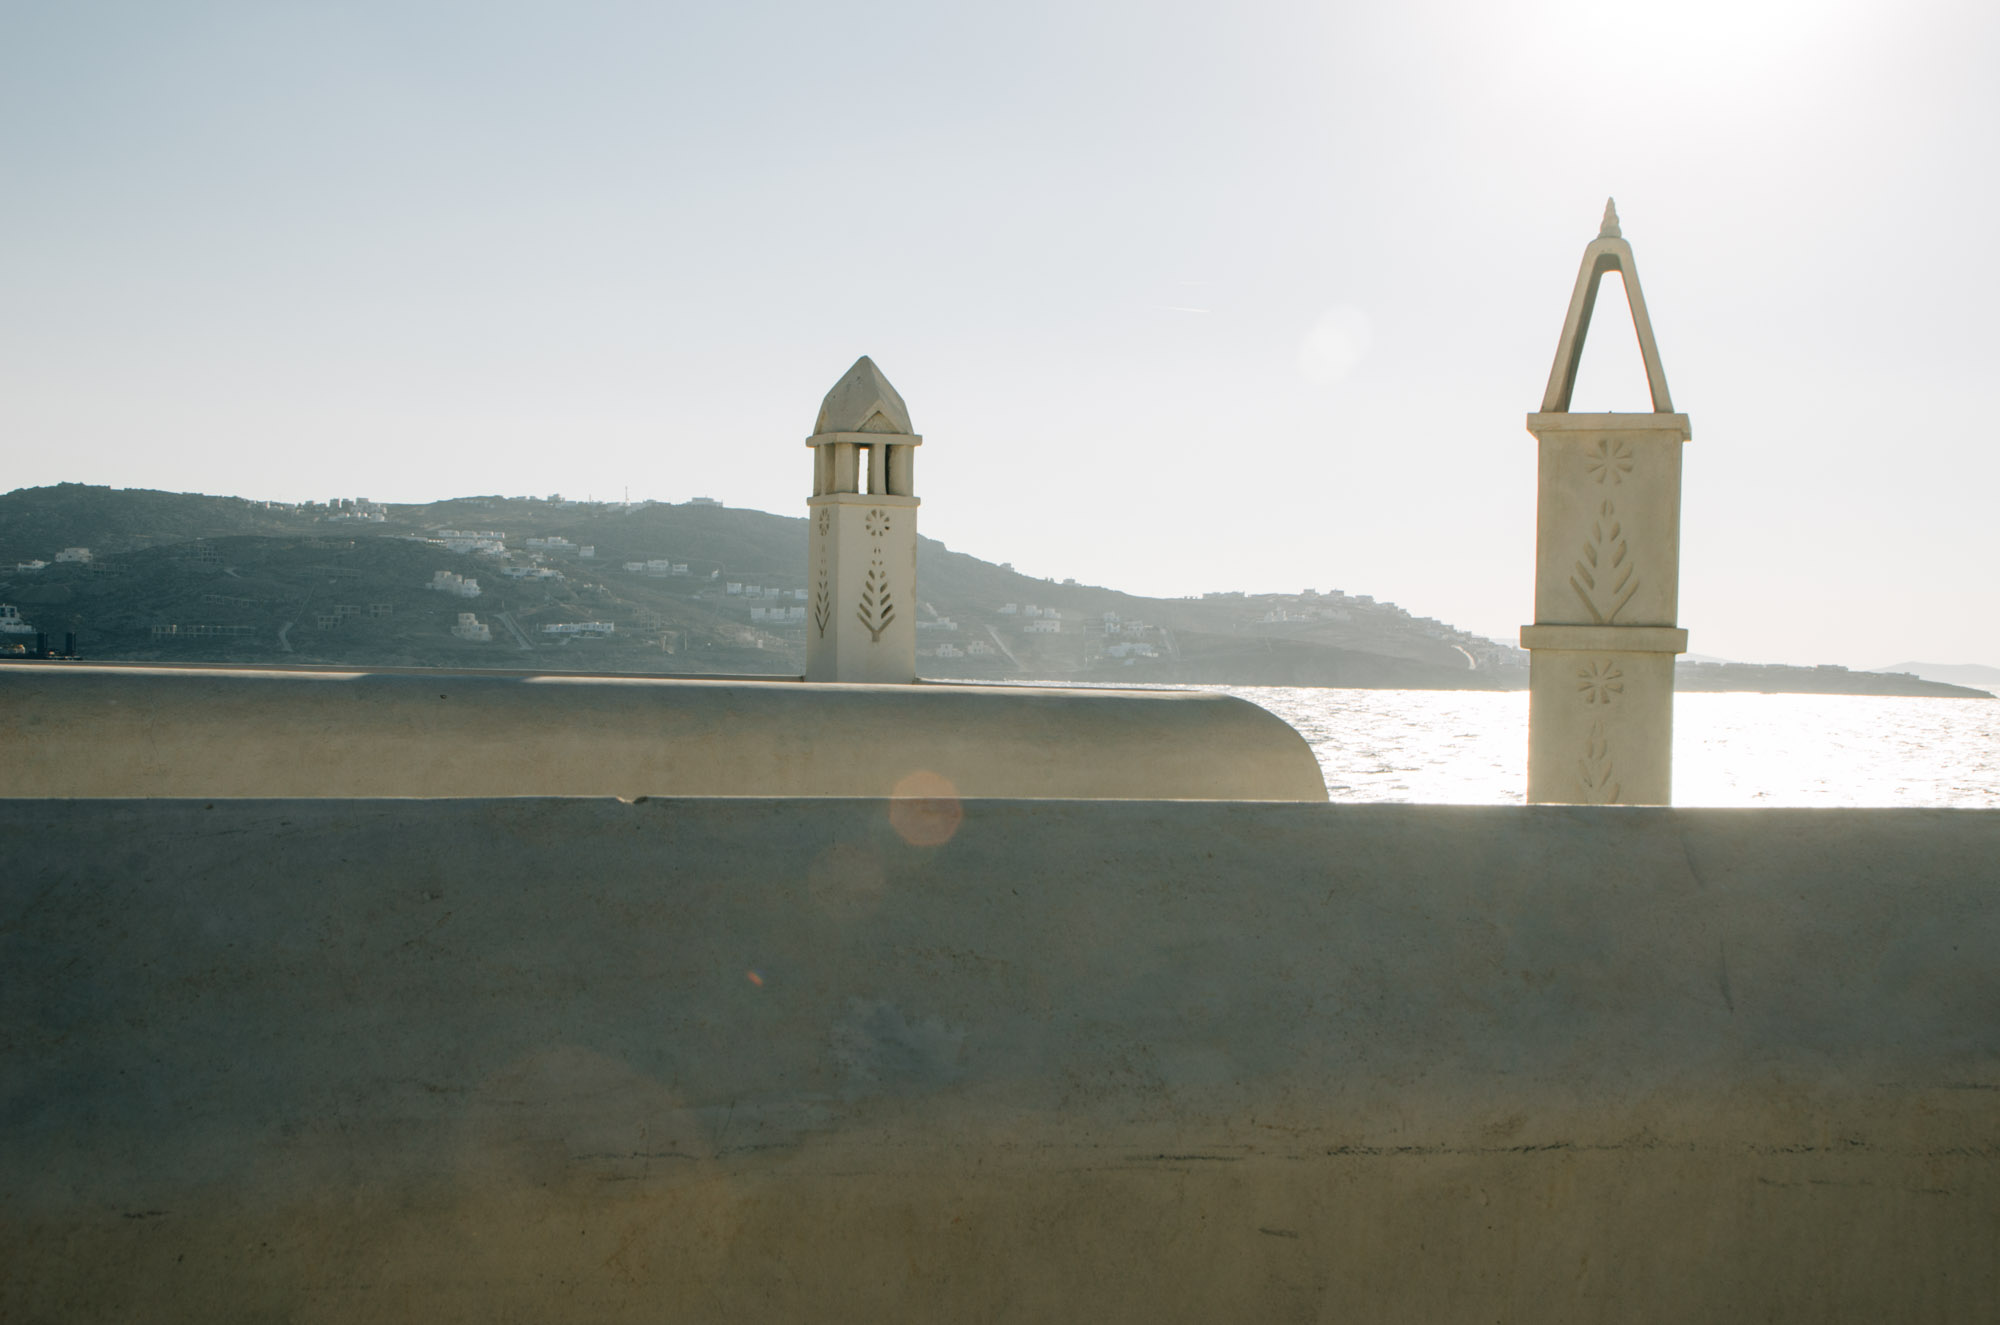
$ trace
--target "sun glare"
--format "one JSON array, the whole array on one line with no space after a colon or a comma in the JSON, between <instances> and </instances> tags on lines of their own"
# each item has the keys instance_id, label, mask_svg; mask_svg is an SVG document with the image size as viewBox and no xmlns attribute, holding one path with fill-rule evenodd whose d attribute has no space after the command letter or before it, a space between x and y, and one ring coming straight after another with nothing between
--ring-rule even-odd
<instances>
[{"instance_id":1,"label":"sun glare","mask_svg":"<svg viewBox=\"0 0 2000 1325\"><path fill-rule=\"evenodd\" d=\"M1852 45L1871 9L1851 0L1820 4L1801 0L1679 0L1675 3L1586 0L1547 0L1525 12L1510 8L1503 11L1509 43L1541 65L1596 70L1602 80L1630 87L1660 87L1757 98L1815 76Z\"/></svg>"}]
</instances>

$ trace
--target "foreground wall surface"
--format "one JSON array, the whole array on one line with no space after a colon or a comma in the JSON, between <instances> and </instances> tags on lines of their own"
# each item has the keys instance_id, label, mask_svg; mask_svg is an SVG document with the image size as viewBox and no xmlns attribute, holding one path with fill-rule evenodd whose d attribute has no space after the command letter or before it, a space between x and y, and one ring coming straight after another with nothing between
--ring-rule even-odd
<instances>
[{"instance_id":1,"label":"foreground wall surface","mask_svg":"<svg viewBox=\"0 0 2000 1325\"><path fill-rule=\"evenodd\" d=\"M49 1320L534 1321L1973 1321L2000 1310L2000 813L791 800L207 801L0 801L0 1319Z\"/></svg>"},{"instance_id":2,"label":"foreground wall surface","mask_svg":"<svg viewBox=\"0 0 2000 1325\"><path fill-rule=\"evenodd\" d=\"M1307 742L1283 721L1249 702L1217 694L930 685L890 686L537 675L120 668L59 664L0 666L0 796L361 796L694 795L889 796L913 776L921 788L945 784L960 797L1327 800L1322 776Z\"/></svg>"}]
</instances>

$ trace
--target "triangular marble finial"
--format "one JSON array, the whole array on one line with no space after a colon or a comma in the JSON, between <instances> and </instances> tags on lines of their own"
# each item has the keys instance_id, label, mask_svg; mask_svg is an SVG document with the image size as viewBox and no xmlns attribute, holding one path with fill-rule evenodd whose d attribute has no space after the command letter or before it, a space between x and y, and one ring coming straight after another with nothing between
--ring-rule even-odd
<instances>
[{"instance_id":1,"label":"triangular marble finial","mask_svg":"<svg viewBox=\"0 0 2000 1325\"><path fill-rule=\"evenodd\" d=\"M904 401L869 357L863 355L824 397L814 433L861 432L910 435L913 431Z\"/></svg>"},{"instance_id":2,"label":"triangular marble finial","mask_svg":"<svg viewBox=\"0 0 2000 1325\"><path fill-rule=\"evenodd\" d=\"M1598 237L1586 247L1541 409L1542 413L1568 413L1577 373L1602 275L1609 270L1619 272L1641 351L1655 413L1674 413L1670 395L1629 244L1623 239L1614 200L1608 198Z\"/></svg>"}]
</instances>

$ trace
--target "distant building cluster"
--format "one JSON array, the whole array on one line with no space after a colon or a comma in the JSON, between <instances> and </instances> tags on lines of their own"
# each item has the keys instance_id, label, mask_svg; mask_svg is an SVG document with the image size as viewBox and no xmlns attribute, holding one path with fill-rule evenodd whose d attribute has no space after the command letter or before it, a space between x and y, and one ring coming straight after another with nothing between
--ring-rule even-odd
<instances>
[{"instance_id":1,"label":"distant building cluster","mask_svg":"<svg viewBox=\"0 0 2000 1325\"><path fill-rule=\"evenodd\" d=\"M507 551L502 533L494 531L436 530L428 541L441 546L452 552L465 554L476 553L495 556L504 555Z\"/></svg>"},{"instance_id":2,"label":"distant building cluster","mask_svg":"<svg viewBox=\"0 0 2000 1325\"><path fill-rule=\"evenodd\" d=\"M1287 608L1280 606L1265 613L1260 620L1264 623L1299 623L1315 621L1329 621L1344 622L1353 620L1352 611L1337 607L1314 607L1302 609Z\"/></svg>"},{"instance_id":3,"label":"distant building cluster","mask_svg":"<svg viewBox=\"0 0 2000 1325\"><path fill-rule=\"evenodd\" d=\"M585 636L603 638L608 638L615 634L616 624L608 622L591 621L589 622L559 623L546 624L540 627L540 632L546 635L569 636Z\"/></svg>"},{"instance_id":4,"label":"distant building cluster","mask_svg":"<svg viewBox=\"0 0 2000 1325\"><path fill-rule=\"evenodd\" d=\"M994 646L984 641L975 639L966 641L963 645L947 641L933 646L919 646L917 651L919 656L949 659L968 657L990 657L996 654Z\"/></svg>"},{"instance_id":5,"label":"distant building cluster","mask_svg":"<svg viewBox=\"0 0 2000 1325\"><path fill-rule=\"evenodd\" d=\"M482 593L476 578L470 578L448 571L440 570L435 572L431 581L427 587L433 590L466 598L476 598Z\"/></svg>"},{"instance_id":6,"label":"distant building cluster","mask_svg":"<svg viewBox=\"0 0 2000 1325\"><path fill-rule=\"evenodd\" d=\"M245 505L258 509L308 515L323 521L351 521L373 523L385 522L388 508L365 497L331 497L324 502L310 501L298 503L275 501L244 501Z\"/></svg>"},{"instance_id":7,"label":"distant building cluster","mask_svg":"<svg viewBox=\"0 0 2000 1325\"><path fill-rule=\"evenodd\" d=\"M490 626L479 621L475 613L461 611L457 616L457 621L451 632L454 636L462 640L482 643L491 641L491 631Z\"/></svg>"},{"instance_id":8,"label":"distant building cluster","mask_svg":"<svg viewBox=\"0 0 2000 1325\"><path fill-rule=\"evenodd\" d=\"M365 498L334 498L327 505L328 513L321 518L328 522L348 522L385 523L387 516L386 509Z\"/></svg>"},{"instance_id":9,"label":"distant building cluster","mask_svg":"<svg viewBox=\"0 0 2000 1325\"><path fill-rule=\"evenodd\" d=\"M655 559L647 561L634 561L623 563L623 568L626 572L660 578L672 576L677 577L687 577L690 573L689 566L685 563L675 563L667 559Z\"/></svg>"},{"instance_id":10,"label":"distant building cluster","mask_svg":"<svg viewBox=\"0 0 2000 1325\"><path fill-rule=\"evenodd\" d=\"M1349 595L1337 590L1321 591L1306 589L1297 597L1313 601L1274 605L1257 619L1259 624L1274 625L1322 622L1349 623L1359 620L1397 619L1404 629L1456 649L1473 669L1526 666L1526 652L1507 644L1475 635L1430 617L1415 617L1392 601L1377 602L1371 595ZM1237 594L1204 594L1205 599L1241 597Z\"/></svg>"},{"instance_id":11,"label":"distant building cluster","mask_svg":"<svg viewBox=\"0 0 2000 1325\"><path fill-rule=\"evenodd\" d=\"M257 633L257 628L251 625L181 624L154 624L150 629L151 638L156 641L179 638L234 638L250 636Z\"/></svg>"},{"instance_id":12,"label":"distant building cluster","mask_svg":"<svg viewBox=\"0 0 2000 1325\"><path fill-rule=\"evenodd\" d=\"M1136 638L1159 633L1157 628L1140 619L1127 619L1115 612L1102 613L1103 634L1107 637L1127 637Z\"/></svg>"}]
</instances>

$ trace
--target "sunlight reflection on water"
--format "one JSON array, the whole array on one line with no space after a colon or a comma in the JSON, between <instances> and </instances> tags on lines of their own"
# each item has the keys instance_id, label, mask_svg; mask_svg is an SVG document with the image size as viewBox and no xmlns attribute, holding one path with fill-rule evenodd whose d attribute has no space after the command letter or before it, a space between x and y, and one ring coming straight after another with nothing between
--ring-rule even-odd
<instances>
[{"instance_id":1,"label":"sunlight reflection on water","mask_svg":"<svg viewBox=\"0 0 2000 1325\"><path fill-rule=\"evenodd\" d=\"M1877 806L2000 807L2000 700L1795 694L1693 693L1676 696L1673 801L1682 806ZM1412 691L1200 686L1243 697L1275 713L1300 731L1316 753L1333 801L1520 804L1524 797L1528 702L1526 692Z\"/></svg>"}]
</instances>

